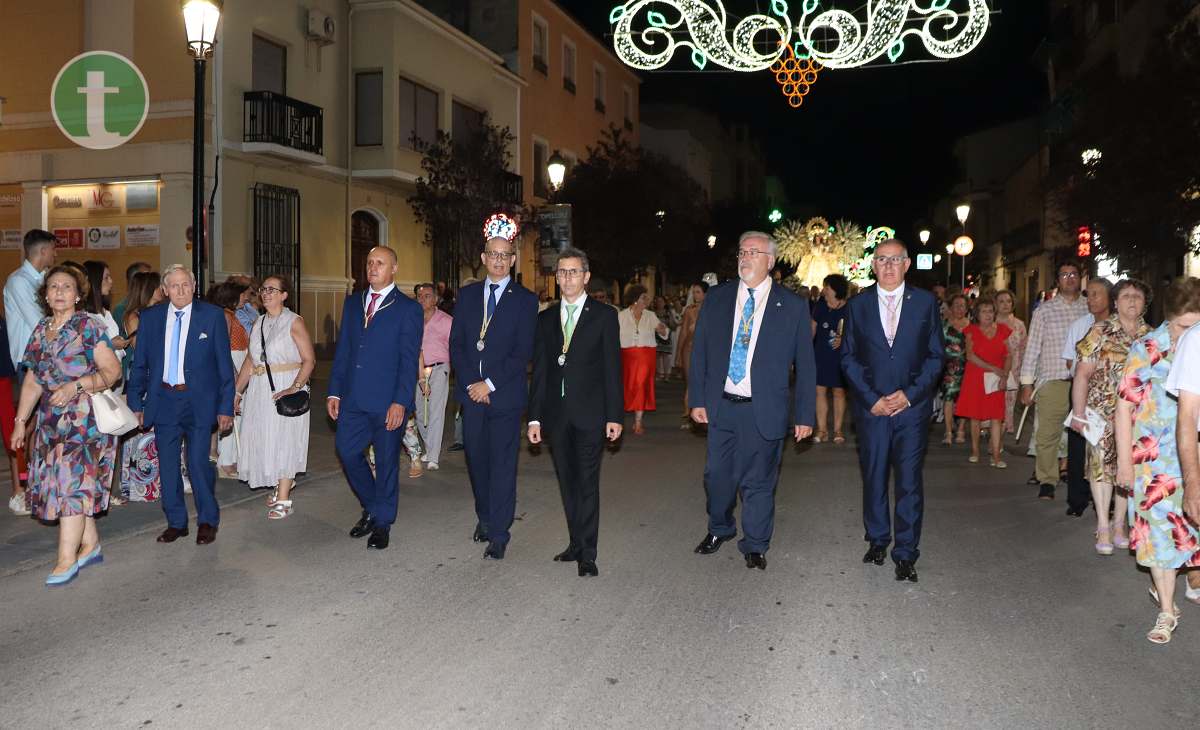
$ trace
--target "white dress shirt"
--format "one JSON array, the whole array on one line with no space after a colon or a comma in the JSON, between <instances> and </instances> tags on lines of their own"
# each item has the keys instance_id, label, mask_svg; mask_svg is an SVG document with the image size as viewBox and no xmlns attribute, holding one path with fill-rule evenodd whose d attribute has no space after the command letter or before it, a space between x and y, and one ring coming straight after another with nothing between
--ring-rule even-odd
<instances>
[{"instance_id":1,"label":"white dress shirt","mask_svg":"<svg viewBox=\"0 0 1200 730\"><path fill-rule=\"evenodd\" d=\"M363 302L364 322L367 313L370 307L370 303L372 299L371 294L380 294L376 301L376 313L382 305L395 287L394 282L389 284L376 293L373 289L369 289L367 295L363 297Z\"/></svg>"},{"instance_id":2,"label":"white dress shirt","mask_svg":"<svg viewBox=\"0 0 1200 730\"><path fill-rule=\"evenodd\" d=\"M587 303L586 292L579 295L573 302L564 298L560 302L560 327L563 331L565 339L565 331L568 313L567 304L576 305L574 316L575 327L577 328L583 311L583 305ZM534 420L528 422L528 426L541 425L540 421Z\"/></svg>"},{"instance_id":3,"label":"white dress shirt","mask_svg":"<svg viewBox=\"0 0 1200 730\"><path fill-rule=\"evenodd\" d=\"M182 309L177 309L174 305L169 303L166 315L166 326L164 334L164 360L162 382L170 383L170 371L171 353L174 329L176 325L176 312L184 312L180 322L180 330L177 383L182 384L186 383L184 376L184 365L188 334L190 326L190 317L194 306L190 303Z\"/></svg>"},{"instance_id":4,"label":"white dress shirt","mask_svg":"<svg viewBox=\"0 0 1200 730\"><path fill-rule=\"evenodd\" d=\"M1076 346L1087 334L1096 321L1093 314L1089 312L1071 323L1067 331L1062 352L1062 358L1068 363L1067 367L1069 375L1073 378L1077 359Z\"/></svg>"},{"instance_id":5,"label":"white dress shirt","mask_svg":"<svg viewBox=\"0 0 1200 730\"><path fill-rule=\"evenodd\" d=\"M754 307L753 322L746 363L746 374L740 383L734 383L727 374L724 390L729 393L747 397L752 397L751 368L772 283L772 277L768 276L754 288ZM744 307L749 297L750 288L743 282L739 282L734 313L734 322L731 343L731 352L738 336Z\"/></svg>"},{"instance_id":6,"label":"white dress shirt","mask_svg":"<svg viewBox=\"0 0 1200 730\"><path fill-rule=\"evenodd\" d=\"M886 291L881 287L877 285L877 292L878 306L881 324L886 337L888 329L888 323L889 313L887 303L888 298L897 297L895 314L897 326L897 332L904 300L905 282L901 281L900 285L894 290L890 292Z\"/></svg>"},{"instance_id":7,"label":"white dress shirt","mask_svg":"<svg viewBox=\"0 0 1200 730\"><path fill-rule=\"evenodd\" d=\"M491 285L497 285L494 298L496 307L498 306L499 300L505 292L511 279L511 275L497 281L493 281L490 277L486 277L483 283L484 287L483 305L484 309L483 318L483 322L488 322L487 313L488 299L491 294ZM483 380L487 385L490 392L495 392L496 388L490 378L484 378ZM481 378L482 376L482 357L479 368Z\"/></svg>"}]
</instances>

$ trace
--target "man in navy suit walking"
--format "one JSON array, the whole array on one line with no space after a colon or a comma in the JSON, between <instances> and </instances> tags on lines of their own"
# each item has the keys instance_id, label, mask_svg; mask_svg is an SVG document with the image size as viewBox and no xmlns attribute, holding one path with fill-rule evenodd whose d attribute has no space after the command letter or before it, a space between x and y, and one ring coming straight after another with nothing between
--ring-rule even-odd
<instances>
[{"instance_id":1,"label":"man in navy suit walking","mask_svg":"<svg viewBox=\"0 0 1200 730\"><path fill-rule=\"evenodd\" d=\"M350 537L359 538L369 535L368 548L387 549L397 512L399 459L406 414L413 409L424 321L421 306L397 290L394 281L398 261L394 250L379 245L368 253L366 264L368 289L350 294L345 301L327 398L327 413L337 424L335 447L351 486L363 509L359 520L350 531ZM368 445L374 447L375 471L369 467L365 454Z\"/></svg>"},{"instance_id":2,"label":"man in navy suit walking","mask_svg":"<svg viewBox=\"0 0 1200 730\"><path fill-rule=\"evenodd\" d=\"M180 459L182 442L186 443L188 469L197 513L196 544L203 545L214 542L219 524L219 509L214 492L215 468L209 460L210 440L214 425L223 433L233 427L234 376L226 320L222 309L194 298L195 276L180 264L168 266L162 275L162 288L169 301L146 309L141 315L136 348L127 391L128 404L144 426L154 428L160 471L162 503L168 526L156 540L166 544L188 535L188 515L183 489Z\"/></svg>"},{"instance_id":3,"label":"man in navy suit walking","mask_svg":"<svg viewBox=\"0 0 1200 730\"><path fill-rule=\"evenodd\" d=\"M848 302L842 349L842 367L848 382L855 414L863 488L863 514L868 550L862 562L883 565L893 534L888 492L889 473L895 474L894 560L896 580L917 582L916 564L923 517L923 466L932 411L931 400L934 386L942 371L944 351L938 301L932 293L905 285L904 277L911 264L905 245L892 238L877 245L872 262L877 283Z\"/></svg>"},{"instance_id":4,"label":"man in navy suit walking","mask_svg":"<svg viewBox=\"0 0 1200 730\"><path fill-rule=\"evenodd\" d=\"M532 353L538 303L537 296L513 280L510 270L515 257L514 240L518 230L516 224L505 216L495 215L485 224L485 243L482 259L488 273L485 280L461 288L450 335L450 354L456 377L459 400L462 404L464 444L468 470L474 494L477 523L473 537L476 542L488 542L484 559L503 560L515 512L517 459L522 416L527 400L527 369Z\"/></svg>"},{"instance_id":5,"label":"man in navy suit walking","mask_svg":"<svg viewBox=\"0 0 1200 730\"><path fill-rule=\"evenodd\" d=\"M775 263L777 244L770 235L752 230L740 236L738 255L739 280L709 289L695 328L688 386L688 400L693 420L709 424L705 477L709 533L694 551L699 554L712 554L737 534L733 513L739 491L741 495L743 539L737 543L748 568L766 569L766 554L773 532L775 496L783 444L789 429L797 442L811 435L815 418L815 367L808 302L781 286L774 285L769 274ZM788 399L790 373L796 374L794 396Z\"/></svg>"}]
</instances>

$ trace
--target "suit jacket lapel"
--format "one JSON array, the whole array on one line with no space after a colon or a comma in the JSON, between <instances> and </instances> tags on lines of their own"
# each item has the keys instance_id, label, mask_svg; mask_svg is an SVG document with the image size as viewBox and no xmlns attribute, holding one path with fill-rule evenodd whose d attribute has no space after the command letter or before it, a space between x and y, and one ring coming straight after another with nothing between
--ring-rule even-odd
<instances>
[{"instance_id":1,"label":"suit jacket lapel","mask_svg":"<svg viewBox=\"0 0 1200 730\"><path fill-rule=\"evenodd\" d=\"M902 341L902 337L908 328L906 325L911 326L916 314L913 302L911 289L906 285L897 325L895 342L898 343Z\"/></svg>"},{"instance_id":2,"label":"suit jacket lapel","mask_svg":"<svg viewBox=\"0 0 1200 730\"><path fill-rule=\"evenodd\" d=\"M398 289L394 288L376 308L370 321L366 321L365 307L361 314L364 318L364 323L368 328L378 314L386 308L395 303L396 299L399 295ZM368 288L364 294L363 303L364 301L364 308L369 300L370 290Z\"/></svg>"},{"instance_id":3,"label":"suit jacket lapel","mask_svg":"<svg viewBox=\"0 0 1200 730\"><path fill-rule=\"evenodd\" d=\"M719 354L719 358L716 363L718 371L724 373L728 371L733 342L733 331L738 292L742 283L738 282L732 289L730 301L716 308L717 317L714 324L719 334L718 341L724 344Z\"/></svg>"},{"instance_id":4,"label":"suit jacket lapel","mask_svg":"<svg viewBox=\"0 0 1200 730\"><path fill-rule=\"evenodd\" d=\"M773 283L770 288L768 298L759 328L760 332L755 343L754 362L758 359L761 353L769 348L772 338L762 336L762 332L769 331L779 331L779 319L783 317L782 296L779 286ZM753 373L753 361L749 364L751 373Z\"/></svg>"},{"instance_id":5,"label":"suit jacket lapel","mask_svg":"<svg viewBox=\"0 0 1200 730\"><path fill-rule=\"evenodd\" d=\"M881 302L881 295L877 284L871 287L871 296L867 298L869 302L870 311L864 315L866 322L867 332L880 341L884 347L890 348L883 326L880 312Z\"/></svg>"}]
</instances>

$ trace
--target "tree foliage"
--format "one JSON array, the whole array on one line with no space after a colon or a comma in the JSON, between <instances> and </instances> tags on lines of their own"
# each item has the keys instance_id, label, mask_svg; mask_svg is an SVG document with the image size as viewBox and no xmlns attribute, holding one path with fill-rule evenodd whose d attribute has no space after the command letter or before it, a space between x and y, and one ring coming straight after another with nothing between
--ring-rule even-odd
<instances>
[{"instance_id":1,"label":"tree foliage","mask_svg":"<svg viewBox=\"0 0 1200 730\"><path fill-rule=\"evenodd\" d=\"M450 134L440 130L433 142L416 141L416 147L422 154L421 168L424 174L417 179L415 192L408 199L417 221L425 226L425 243L432 246L437 253L470 268L475 277L480 272L481 226L489 216L497 212L516 214L521 210L509 188L512 178L508 171L512 156L511 146L515 138L509 128L491 125L485 115L482 125L460 139L453 139Z\"/></svg>"},{"instance_id":2,"label":"tree foliage","mask_svg":"<svg viewBox=\"0 0 1200 730\"><path fill-rule=\"evenodd\" d=\"M574 243L588 253L593 274L623 283L631 279L636 270L652 265L668 268L673 275L693 277L699 262L704 260L709 232L709 211L704 191L684 170L666 158L633 146L620 129L611 126L597 144L587 149L587 158L575 166L564 183L556 202L572 204Z\"/></svg>"},{"instance_id":3,"label":"tree foliage","mask_svg":"<svg viewBox=\"0 0 1200 730\"><path fill-rule=\"evenodd\" d=\"M1152 45L1136 77L1122 79L1113 73L1085 88L1071 131L1064 144L1067 172L1051 178L1062 188L1061 199L1066 217L1062 224L1094 223L1101 234L1100 252L1117 257L1123 266L1141 268L1152 258L1180 258L1189 247L1189 234L1200 221L1200 25L1195 12L1190 19L1172 29L1163 43ZM1098 149L1102 156L1090 166L1080 162L1083 150ZM1182 18L1187 3L1174 3L1173 18Z\"/></svg>"}]
</instances>

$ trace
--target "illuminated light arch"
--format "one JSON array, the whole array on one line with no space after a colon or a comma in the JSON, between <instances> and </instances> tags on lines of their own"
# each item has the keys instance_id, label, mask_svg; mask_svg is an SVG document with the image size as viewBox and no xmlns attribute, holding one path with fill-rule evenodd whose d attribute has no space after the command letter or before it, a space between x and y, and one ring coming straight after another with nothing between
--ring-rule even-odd
<instances>
[{"instance_id":1,"label":"illuminated light arch","mask_svg":"<svg viewBox=\"0 0 1200 730\"><path fill-rule=\"evenodd\" d=\"M614 26L614 49L621 60L632 67L644 70L659 69L666 65L680 48L690 48L692 64L702 71L710 61L729 70L752 72L767 69L782 55L783 46L791 40L793 29L786 0L771 0L769 14L754 14L741 19L730 32L727 12L720 0L629 0L611 10L609 20ZM775 35L780 49L764 55L753 47L759 34ZM634 31L633 24L640 17L644 17L647 27L639 31ZM676 32L686 27L687 39L676 39Z\"/></svg>"}]
</instances>

